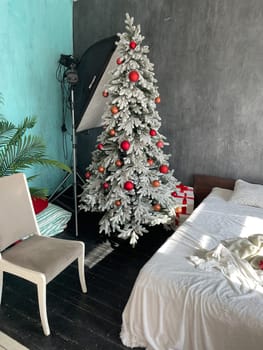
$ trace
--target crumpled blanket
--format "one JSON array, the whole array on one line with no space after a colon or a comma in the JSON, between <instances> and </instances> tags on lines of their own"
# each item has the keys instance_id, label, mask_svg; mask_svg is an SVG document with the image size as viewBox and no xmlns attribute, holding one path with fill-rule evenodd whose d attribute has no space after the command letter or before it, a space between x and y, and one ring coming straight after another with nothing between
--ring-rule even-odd
<instances>
[{"instance_id":1,"label":"crumpled blanket","mask_svg":"<svg viewBox=\"0 0 263 350\"><path fill-rule=\"evenodd\" d=\"M255 234L242 239L241 237L222 241L213 249L208 251L206 250L200 249L195 256L191 256L190 259L194 264L196 266L206 271L212 271L213 268L219 269L228 280L234 289L242 293L251 290L258 290L263 292L263 234Z\"/></svg>"}]
</instances>

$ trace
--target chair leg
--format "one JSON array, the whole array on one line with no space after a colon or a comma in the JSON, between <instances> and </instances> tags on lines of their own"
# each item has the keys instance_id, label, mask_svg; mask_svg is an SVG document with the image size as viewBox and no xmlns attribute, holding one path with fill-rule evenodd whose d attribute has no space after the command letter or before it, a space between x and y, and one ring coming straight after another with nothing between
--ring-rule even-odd
<instances>
[{"instance_id":1,"label":"chair leg","mask_svg":"<svg viewBox=\"0 0 263 350\"><path fill-rule=\"evenodd\" d=\"M38 297L39 309L41 321L42 326L44 334L47 336L50 335L50 330L48 322L46 304L46 283L45 283L42 281L37 283Z\"/></svg>"},{"instance_id":2,"label":"chair leg","mask_svg":"<svg viewBox=\"0 0 263 350\"><path fill-rule=\"evenodd\" d=\"M85 277L85 273L84 258L84 251L82 255L78 257L78 268L79 276L81 287L83 293L87 293L87 289Z\"/></svg>"},{"instance_id":3,"label":"chair leg","mask_svg":"<svg viewBox=\"0 0 263 350\"><path fill-rule=\"evenodd\" d=\"M3 272L4 271L0 270L0 303L1 305L2 298L3 284Z\"/></svg>"}]
</instances>

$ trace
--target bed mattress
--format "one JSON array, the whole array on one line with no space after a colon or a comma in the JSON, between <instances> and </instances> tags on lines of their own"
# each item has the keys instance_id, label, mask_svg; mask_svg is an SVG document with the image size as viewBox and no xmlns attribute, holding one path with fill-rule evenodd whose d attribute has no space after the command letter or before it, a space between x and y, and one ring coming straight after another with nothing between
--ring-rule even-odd
<instances>
[{"instance_id":1,"label":"bed mattress","mask_svg":"<svg viewBox=\"0 0 263 350\"><path fill-rule=\"evenodd\" d=\"M229 201L232 191L217 188L203 201L182 226L179 227L144 266L140 271L122 315L122 322L121 337L123 344L129 347L143 347L150 350L257 350L263 346L263 294L257 290L239 290L239 286L232 287L220 270L205 271L194 266L189 257L194 255L201 249L211 250L222 240L238 237L246 237L253 234L263 233L263 209L235 204Z\"/></svg>"}]
</instances>

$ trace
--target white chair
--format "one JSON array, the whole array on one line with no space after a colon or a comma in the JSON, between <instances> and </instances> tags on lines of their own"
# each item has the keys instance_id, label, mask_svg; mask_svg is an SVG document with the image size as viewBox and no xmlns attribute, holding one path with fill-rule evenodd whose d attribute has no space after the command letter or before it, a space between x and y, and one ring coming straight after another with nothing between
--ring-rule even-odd
<instances>
[{"instance_id":1,"label":"white chair","mask_svg":"<svg viewBox=\"0 0 263 350\"><path fill-rule=\"evenodd\" d=\"M84 265L85 247L83 242L79 241L61 239L41 236L38 227L25 175L21 173L8 176L0 177L0 305L1 303L3 284L3 273L6 272L23 278L37 285L38 299L40 315L43 330L45 335L50 335L50 330L48 322L46 304L46 285L74 261L78 258L78 266L80 283L83 293L87 292L85 277ZM20 241L17 245L13 243Z\"/></svg>"}]
</instances>

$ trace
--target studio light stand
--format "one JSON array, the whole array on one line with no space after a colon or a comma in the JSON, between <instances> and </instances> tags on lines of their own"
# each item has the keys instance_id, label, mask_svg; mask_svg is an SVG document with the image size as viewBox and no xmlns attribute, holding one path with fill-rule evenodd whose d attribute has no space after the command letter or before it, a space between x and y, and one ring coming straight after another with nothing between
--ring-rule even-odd
<instances>
[{"instance_id":1,"label":"studio light stand","mask_svg":"<svg viewBox=\"0 0 263 350\"><path fill-rule=\"evenodd\" d=\"M77 189L77 179L79 179L83 185L85 182L80 175L77 170L77 153L76 130L75 120L74 101L74 88L78 81L78 77L77 72L75 68L76 64L73 57L68 55L61 55L60 62L59 63L69 68L64 71L62 80L63 78L69 86L70 96L70 107L72 127L72 146L73 162L72 173L68 173L62 181L57 187L49 198L50 203L51 202L56 200L62 195L73 185L74 208L75 228L75 235L78 236L78 212ZM67 183L71 177L73 182L64 188L63 185ZM58 192L62 187L63 189L59 192Z\"/></svg>"}]
</instances>

